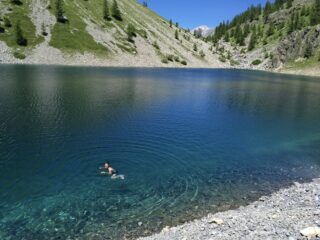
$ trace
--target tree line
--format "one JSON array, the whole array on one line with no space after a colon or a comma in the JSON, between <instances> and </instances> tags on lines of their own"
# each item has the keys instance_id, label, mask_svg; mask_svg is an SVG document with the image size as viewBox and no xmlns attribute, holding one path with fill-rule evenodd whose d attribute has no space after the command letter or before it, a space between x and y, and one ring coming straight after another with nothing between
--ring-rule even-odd
<instances>
[{"instance_id":1,"label":"tree line","mask_svg":"<svg viewBox=\"0 0 320 240\"><path fill-rule=\"evenodd\" d=\"M247 47L249 51L253 50L260 40L263 44L267 44L267 38L273 35L277 32L281 36L281 31L285 26L288 34L301 29L304 27L320 24L320 0L315 0L312 6L308 7L304 5L301 9L293 9L290 13L290 17L287 22L282 22L276 26L271 22L270 15L275 12L281 9L292 9L293 5L293 0L275 0L274 3L267 1L263 8L260 4L255 6L253 5L249 7L246 11L236 16L231 21L221 22L216 28L214 34L206 39L215 43L222 39L228 42L232 39L237 44L241 46L246 46L245 40L250 36Z\"/></svg>"}]
</instances>

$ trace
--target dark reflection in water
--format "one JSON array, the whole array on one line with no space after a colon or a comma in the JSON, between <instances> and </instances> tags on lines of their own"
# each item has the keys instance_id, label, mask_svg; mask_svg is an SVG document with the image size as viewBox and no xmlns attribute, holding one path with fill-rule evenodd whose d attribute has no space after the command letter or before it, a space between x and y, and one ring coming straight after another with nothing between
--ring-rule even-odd
<instances>
[{"instance_id":1,"label":"dark reflection in water","mask_svg":"<svg viewBox=\"0 0 320 240\"><path fill-rule=\"evenodd\" d=\"M0 73L0 239L119 239L149 234L168 225L175 225L206 214L210 211L219 211L242 205L295 181L306 181L318 176L320 160L320 81L316 78L299 77L247 71L225 70L121 69L29 66L9 66L1 65ZM98 167L108 159L114 167L127 177L124 181L113 181L98 174ZM138 227L140 220L144 224Z\"/></svg>"}]
</instances>

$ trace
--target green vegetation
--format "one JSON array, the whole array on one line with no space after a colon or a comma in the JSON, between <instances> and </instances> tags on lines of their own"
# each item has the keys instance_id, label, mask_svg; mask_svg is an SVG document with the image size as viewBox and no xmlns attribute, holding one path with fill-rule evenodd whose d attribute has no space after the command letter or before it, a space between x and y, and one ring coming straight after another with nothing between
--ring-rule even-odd
<instances>
[{"instance_id":1,"label":"green vegetation","mask_svg":"<svg viewBox=\"0 0 320 240\"><path fill-rule=\"evenodd\" d=\"M301 7L297 7L293 5L293 0L275 0L274 2L268 1L266 3L263 7L259 4L255 6L251 6L245 11L235 17L229 22L222 22L216 29L214 35L208 37L206 40L211 41L215 44L222 39L226 42L230 42L231 45L240 46L246 46L248 51L251 51L257 47L261 47L271 43L277 42L287 35L286 33L290 34L309 26L320 24L320 0L314 0L313 6L304 5ZM274 20L275 16L271 14L282 9L287 11L289 16L288 21L284 18L278 20L277 24L274 24Z\"/></svg>"},{"instance_id":2,"label":"green vegetation","mask_svg":"<svg viewBox=\"0 0 320 240\"><path fill-rule=\"evenodd\" d=\"M197 52L198 50L197 44L195 42L193 46L193 51Z\"/></svg>"},{"instance_id":3,"label":"green vegetation","mask_svg":"<svg viewBox=\"0 0 320 240\"><path fill-rule=\"evenodd\" d=\"M20 25L20 22L17 22L15 30L16 36L16 43L20 46L26 46L28 45L28 41L24 36L23 32Z\"/></svg>"},{"instance_id":4,"label":"green vegetation","mask_svg":"<svg viewBox=\"0 0 320 240\"><path fill-rule=\"evenodd\" d=\"M187 64L187 63L184 59L183 61L182 59L181 64L186 66Z\"/></svg>"},{"instance_id":5,"label":"green vegetation","mask_svg":"<svg viewBox=\"0 0 320 240\"><path fill-rule=\"evenodd\" d=\"M158 50L160 50L160 46L159 46L157 41L154 41L153 43L153 47L157 49Z\"/></svg>"},{"instance_id":6,"label":"green vegetation","mask_svg":"<svg viewBox=\"0 0 320 240\"><path fill-rule=\"evenodd\" d=\"M261 60L257 59L251 62L253 63L250 64L255 65L259 65L263 62Z\"/></svg>"},{"instance_id":7,"label":"green vegetation","mask_svg":"<svg viewBox=\"0 0 320 240\"><path fill-rule=\"evenodd\" d=\"M13 54L15 58L20 59L22 60L26 58L26 56L22 53L15 51Z\"/></svg>"},{"instance_id":8,"label":"green vegetation","mask_svg":"<svg viewBox=\"0 0 320 240\"><path fill-rule=\"evenodd\" d=\"M64 5L63 13L67 15L69 20L68 24L64 24L57 22L54 26L52 30L52 35L51 39L49 43L52 46L62 50L63 51L71 53L76 52L84 53L86 51L95 53L101 55L107 55L107 49L102 45L96 42L90 34L86 30L86 25L81 18L78 13L78 9L71 3L68 4ZM56 2L52 0L56 7L57 7ZM55 13L59 10L54 9Z\"/></svg>"},{"instance_id":9,"label":"green vegetation","mask_svg":"<svg viewBox=\"0 0 320 240\"><path fill-rule=\"evenodd\" d=\"M130 23L131 24L128 24L127 28L127 32L126 30L128 37L128 41L134 43L134 37L138 36L136 34L136 30L134 26Z\"/></svg>"},{"instance_id":10,"label":"green vegetation","mask_svg":"<svg viewBox=\"0 0 320 240\"><path fill-rule=\"evenodd\" d=\"M68 20L64 15L63 5L63 1L61 0L56 0L55 6L56 10L55 14L57 21L58 22L63 23L67 23L68 21Z\"/></svg>"},{"instance_id":11,"label":"green vegetation","mask_svg":"<svg viewBox=\"0 0 320 240\"><path fill-rule=\"evenodd\" d=\"M121 12L118 6L118 4L116 0L113 0L112 11L112 15L116 20L121 21L123 20Z\"/></svg>"},{"instance_id":12,"label":"green vegetation","mask_svg":"<svg viewBox=\"0 0 320 240\"><path fill-rule=\"evenodd\" d=\"M320 0L316 0L311 12L310 21L310 25L313 26L319 24L320 24Z\"/></svg>"},{"instance_id":13,"label":"green vegetation","mask_svg":"<svg viewBox=\"0 0 320 240\"><path fill-rule=\"evenodd\" d=\"M43 36L37 36L35 27L32 21L31 21L29 13L30 9L29 10L31 0L24 0L22 5L12 4L10 5L11 11L6 13L3 17L3 27L5 31L0 34L0 41L4 41L8 46L13 48L13 49L17 48L21 46L27 46L27 49L31 49L43 41Z\"/></svg>"},{"instance_id":14,"label":"green vegetation","mask_svg":"<svg viewBox=\"0 0 320 240\"><path fill-rule=\"evenodd\" d=\"M170 62L166 59L168 58L164 58L160 61L164 64L168 64Z\"/></svg>"},{"instance_id":15,"label":"green vegetation","mask_svg":"<svg viewBox=\"0 0 320 240\"><path fill-rule=\"evenodd\" d=\"M179 35L178 30L175 30L175 39L179 40Z\"/></svg>"},{"instance_id":16,"label":"green vegetation","mask_svg":"<svg viewBox=\"0 0 320 240\"><path fill-rule=\"evenodd\" d=\"M103 13L103 18L108 21L112 20L112 18L111 18L108 4L108 0L104 0Z\"/></svg>"}]
</instances>

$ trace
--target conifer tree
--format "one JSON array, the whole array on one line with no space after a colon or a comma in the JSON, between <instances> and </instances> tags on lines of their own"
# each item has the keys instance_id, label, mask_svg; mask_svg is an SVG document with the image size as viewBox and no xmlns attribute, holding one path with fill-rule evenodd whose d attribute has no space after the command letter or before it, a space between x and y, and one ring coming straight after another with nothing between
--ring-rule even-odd
<instances>
[{"instance_id":1,"label":"conifer tree","mask_svg":"<svg viewBox=\"0 0 320 240\"><path fill-rule=\"evenodd\" d=\"M269 0L268 0L264 8L264 13L263 15L265 23L268 21L269 17L270 13L271 15L272 10L272 6Z\"/></svg>"},{"instance_id":2,"label":"conifer tree","mask_svg":"<svg viewBox=\"0 0 320 240\"><path fill-rule=\"evenodd\" d=\"M287 9L291 8L292 6L293 0L287 0L287 6L286 4Z\"/></svg>"},{"instance_id":3,"label":"conifer tree","mask_svg":"<svg viewBox=\"0 0 320 240\"><path fill-rule=\"evenodd\" d=\"M116 20L120 21L124 20L122 18L121 12L119 8L116 0L113 0L112 11L112 15Z\"/></svg>"},{"instance_id":4,"label":"conifer tree","mask_svg":"<svg viewBox=\"0 0 320 240\"><path fill-rule=\"evenodd\" d=\"M178 30L175 30L175 39L179 40L179 35Z\"/></svg>"},{"instance_id":5,"label":"conifer tree","mask_svg":"<svg viewBox=\"0 0 320 240\"><path fill-rule=\"evenodd\" d=\"M106 20L110 21L111 19L109 8L108 4L108 0L104 0L103 13L103 18Z\"/></svg>"},{"instance_id":6,"label":"conifer tree","mask_svg":"<svg viewBox=\"0 0 320 240\"><path fill-rule=\"evenodd\" d=\"M56 0L56 18L58 22L63 22L64 16L63 4L62 0Z\"/></svg>"},{"instance_id":7,"label":"conifer tree","mask_svg":"<svg viewBox=\"0 0 320 240\"><path fill-rule=\"evenodd\" d=\"M313 8L312 8L311 12L310 21L310 25L313 26L319 24L320 24L320 0L316 0L316 1Z\"/></svg>"},{"instance_id":8,"label":"conifer tree","mask_svg":"<svg viewBox=\"0 0 320 240\"><path fill-rule=\"evenodd\" d=\"M256 34L256 30L254 30L251 35L248 47L248 51L250 51L254 49L256 44L257 38Z\"/></svg>"},{"instance_id":9,"label":"conifer tree","mask_svg":"<svg viewBox=\"0 0 320 240\"><path fill-rule=\"evenodd\" d=\"M226 32L224 39L224 41L229 42L230 40L229 32Z\"/></svg>"},{"instance_id":10,"label":"conifer tree","mask_svg":"<svg viewBox=\"0 0 320 240\"><path fill-rule=\"evenodd\" d=\"M173 22L171 18L169 22L170 28L172 28Z\"/></svg>"},{"instance_id":11,"label":"conifer tree","mask_svg":"<svg viewBox=\"0 0 320 240\"><path fill-rule=\"evenodd\" d=\"M295 19L294 14L291 14L290 21L289 19L288 26L288 32L287 30L288 34L289 34L293 32L294 32L295 28L295 23L294 25Z\"/></svg>"},{"instance_id":12,"label":"conifer tree","mask_svg":"<svg viewBox=\"0 0 320 240\"><path fill-rule=\"evenodd\" d=\"M27 46L28 42L26 38L24 37L23 32L20 25L20 22L17 22L15 31L16 37L16 43L20 46Z\"/></svg>"}]
</instances>

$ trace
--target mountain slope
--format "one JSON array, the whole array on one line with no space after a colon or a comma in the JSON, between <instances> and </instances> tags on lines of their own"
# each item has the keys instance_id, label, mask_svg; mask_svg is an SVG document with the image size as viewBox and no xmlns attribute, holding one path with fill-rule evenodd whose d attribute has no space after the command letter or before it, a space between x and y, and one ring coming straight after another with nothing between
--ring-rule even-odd
<instances>
[{"instance_id":1,"label":"mountain slope","mask_svg":"<svg viewBox=\"0 0 320 240\"><path fill-rule=\"evenodd\" d=\"M265 6L258 5L249 7L248 10L238 15L230 22L222 22L216 29L214 34L207 38L207 41L212 42L214 46L213 51L220 55L220 60L227 62L236 67L245 68L266 69L293 72L297 73L305 69L312 69L307 73L320 74L320 7L320 0L276 0L272 5L269 1Z\"/></svg>"},{"instance_id":2,"label":"mountain slope","mask_svg":"<svg viewBox=\"0 0 320 240\"><path fill-rule=\"evenodd\" d=\"M199 67L222 66L227 65L218 61L218 55L209 53L206 57L204 53L209 51L210 44L196 38L189 32L179 27L172 25L165 19L133 0L117 0L123 21L120 21L113 17L106 21L103 14L104 0L61 0L64 17L69 21L65 23L57 22L57 0L2 0L0 7L0 30L4 28L4 33L0 33L0 62L52 63L57 64L117 65L122 66L186 66ZM23 37L27 39L27 46L18 46L17 41L17 24L21 26ZM108 0L109 11L112 16L113 0ZM134 29L130 38L128 30L129 26ZM8 20L12 26L7 25Z\"/></svg>"}]
</instances>

